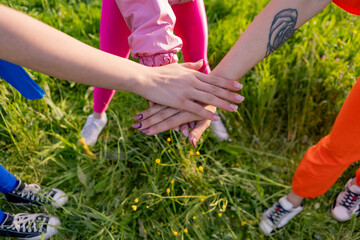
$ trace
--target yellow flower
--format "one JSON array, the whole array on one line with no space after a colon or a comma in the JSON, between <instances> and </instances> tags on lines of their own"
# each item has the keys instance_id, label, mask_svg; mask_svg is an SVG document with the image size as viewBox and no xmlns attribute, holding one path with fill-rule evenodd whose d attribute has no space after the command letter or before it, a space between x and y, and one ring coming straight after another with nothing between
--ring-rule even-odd
<instances>
[{"instance_id":1,"label":"yellow flower","mask_svg":"<svg viewBox=\"0 0 360 240\"><path fill-rule=\"evenodd\" d=\"M170 142L171 142L171 138L167 138L167 141Z\"/></svg>"},{"instance_id":2,"label":"yellow flower","mask_svg":"<svg viewBox=\"0 0 360 240\"><path fill-rule=\"evenodd\" d=\"M224 210L225 212L226 207L225 203L223 206L222 204L222 210Z\"/></svg>"},{"instance_id":3,"label":"yellow flower","mask_svg":"<svg viewBox=\"0 0 360 240\"><path fill-rule=\"evenodd\" d=\"M222 217L222 213L218 213L218 216L221 217Z\"/></svg>"},{"instance_id":4,"label":"yellow flower","mask_svg":"<svg viewBox=\"0 0 360 240\"><path fill-rule=\"evenodd\" d=\"M171 150L169 148L168 153L171 153Z\"/></svg>"},{"instance_id":5,"label":"yellow flower","mask_svg":"<svg viewBox=\"0 0 360 240\"><path fill-rule=\"evenodd\" d=\"M174 184L174 180L171 180L171 184Z\"/></svg>"},{"instance_id":6,"label":"yellow flower","mask_svg":"<svg viewBox=\"0 0 360 240\"><path fill-rule=\"evenodd\" d=\"M341 42L341 39L339 38L336 40L339 42Z\"/></svg>"},{"instance_id":7,"label":"yellow flower","mask_svg":"<svg viewBox=\"0 0 360 240\"><path fill-rule=\"evenodd\" d=\"M358 33L358 31L357 30L353 30L353 33L354 35Z\"/></svg>"},{"instance_id":8,"label":"yellow flower","mask_svg":"<svg viewBox=\"0 0 360 240\"><path fill-rule=\"evenodd\" d=\"M132 205L133 212L134 211L138 210L137 209L137 206L136 205Z\"/></svg>"},{"instance_id":9,"label":"yellow flower","mask_svg":"<svg viewBox=\"0 0 360 240\"><path fill-rule=\"evenodd\" d=\"M158 230L157 234L160 236L161 234Z\"/></svg>"},{"instance_id":10,"label":"yellow flower","mask_svg":"<svg viewBox=\"0 0 360 240\"><path fill-rule=\"evenodd\" d=\"M205 200L202 198L200 198L200 201L203 202Z\"/></svg>"},{"instance_id":11,"label":"yellow flower","mask_svg":"<svg viewBox=\"0 0 360 240\"><path fill-rule=\"evenodd\" d=\"M184 233L188 233L188 231L185 227L184 232Z\"/></svg>"},{"instance_id":12,"label":"yellow flower","mask_svg":"<svg viewBox=\"0 0 360 240\"><path fill-rule=\"evenodd\" d=\"M197 150L196 155L198 155L199 157L200 153L199 150L198 152Z\"/></svg>"},{"instance_id":13,"label":"yellow flower","mask_svg":"<svg viewBox=\"0 0 360 240\"><path fill-rule=\"evenodd\" d=\"M189 153L191 155L193 155L193 151L190 150Z\"/></svg>"},{"instance_id":14,"label":"yellow flower","mask_svg":"<svg viewBox=\"0 0 360 240\"><path fill-rule=\"evenodd\" d=\"M198 168L202 173L203 171L204 170L202 166L199 166Z\"/></svg>"},{"instance_id":15,"label":"yellow flower","mask_svg":"<svg viewBox=\"0 0 360 240\"><path fill-rule=\"evenodd\" d=\"M240 164L238 163L236 163L236 166L240 166Z\"/></svg>"},{"instance_id":16,"label":"yellow flower","mask_svg":"<svg viewBox=\"0 0 360 240\"><path fill-rule=\"evenodd\" d=\"M133 200L135 201L133 202L138 203L139 201L139 199L137 198Z\"/></svg>"},{"instance_id":17,"label":"yellow flower","mask_svg":"<svg viewBox=\"0 0 360 240\"><path fill-rule=\"evenodd\" d=\"M192 220L196 220L196 216L191 217L194 219Z\"/></svg>"},{"instance_id":18,"label":"yellow flower","mask_svg":"<svg viewBox=\"0 0 360 240\"><path fill-rule=\"evenodd\" d=\"M167 194L169 194L171 190L169 189L171 188L167 188L166 190Z\"/></svg>"},{"instance_id":19,"label":"yellow flower","mask_svg":"<svg viewBox=\"0 0 360 240\"><path fill-rule=\"evenodd\" d=\"M147 230L145 229L144 228L144 233L147 234Z\"/></svg>"},{"instance_id":20,"label":"yellow flower","mask_svg":"<svg viewBox=\"0 0 360 240\"><path fill-rule=\"evenodd\" d=\"M156 159L155 161L158 165L159 163L160 165L161 161L160 159Z\"/></svg>"},{"instance_id":21,"label":"yellow flower","mask_svg":"<svg viewBox=\"0 0 360 240\"><path fill-rule=\"evenodd\" d=\"M178 234L178 232L177 231L173 231L174 236L177 236Z\"/></svg>"},{"instance_id":22,"label":"yellow flower","mask_svg":"<svg viewBox=\"0 0 360 240\"><path fill-rule=\"evenodd\" d=\"M112 225L111 228L112 229L115 227Z\"/></svg>"},{"instance_id":23,"label":"yellow flower","mask_svg":"<svg viewBox=\"0 0 360 240\"><path fill-rule=\"evenodd\" d=\"M242 221L241 224L241 226L245 226L247 223L244 221Z\"/></svg>"}]
</instances>

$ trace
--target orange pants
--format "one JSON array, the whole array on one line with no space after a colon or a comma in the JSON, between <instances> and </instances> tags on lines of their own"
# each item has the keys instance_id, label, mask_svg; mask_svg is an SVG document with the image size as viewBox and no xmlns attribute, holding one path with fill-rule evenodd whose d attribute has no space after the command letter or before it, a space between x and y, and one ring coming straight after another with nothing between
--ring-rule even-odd
<instances>
[{"instance_id":1,"label":"orange pants","mask_svg":"<svg viewBox=\"0 0 360 240\"><path fill-rule=\"evenodd\" d=\"M307 151L300 163L294 175L292 185L292 190L298 195L305 198L314 198L323 194L332 186L343 172L353 163L360 160L360 77L353 87L350 93L342 107L338 115L330 133ZM356 179L359 186L360 184L360 168L356 173Z\"/></svg>"}]
</instances>

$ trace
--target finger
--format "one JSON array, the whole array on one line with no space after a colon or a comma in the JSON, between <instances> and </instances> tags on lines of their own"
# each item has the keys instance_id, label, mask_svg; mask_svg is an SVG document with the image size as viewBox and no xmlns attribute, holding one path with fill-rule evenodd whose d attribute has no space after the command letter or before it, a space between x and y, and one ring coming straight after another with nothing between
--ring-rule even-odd
<instances>
[{"instance_id":1,"label":"finger","mask_svg":"<svg viewBox=\"0 0 360 240\"><path fill-rule=\"evenodd\" d=\"M161 122L176 114L182 110L180 110L172 108L166 108L158 112L150 117L146 119L141 121L138 129L141 130L148 128Z\"/></svg>"},{"instance_id":2,"label":"finger","mask_svg":"<svg viewBox=\"0 0 360 240\"><path fill-rule=\"evenodd\" d=\"M201 68L203 64L203 60L199 60L196 62L188 62L179 64L181 65L181 66L189 69L196 70L196 71L200 69Z\"/></svg>"},{"instance_id":3,"label":"finger","mask_svg":"<svg viewBox=\"0 0 360 240\"><path fill-rule=\"evenodd\" d=\"M152 126L152 127L142 130L141 132L146 134L149 135L154 135L168 130L182 125L183 124L201 119L202 118L197 115L189 112L183 111L180 112L172 116L164 121Z\"/></svg>"},{"instance_id":4,"label":"finger","mask_svg":"<svg viewBox=\"0 0 360 240\"><path fill-rule=\"evenodd\" d=\"M180 132L186 137L190 136L189 135L189 126L186 122L184 125L183 123L180 127Z\"/></svg>"},{"instance_id":5,"label":"finger","mask_svg":"<svg viewBox=\"0 0 360 240\"><path fill-rule=\"evenodd\" d=\"M189 124L190 129L194 129L194 127L196 123L195 121L191 122Z\"/></svg>"},{"instance_id":6,"label":"finger","mask_svg":"<svg viewBox=\"0 0 360 240\"><path fill-rule=\"evenodd\" d=\"M196 100L203 103L215 106L224 110L232 112L237 110L238 108L238 106L234 104L232 104L213 95L212 94L200 91L199 90L196 94L196 96L195 100Z\"/></svg>"},{"instance_id":7,"label":"finger","mask_svg":"<svg viewBox=\"0 0 360 240\"><path fill-rule=\"evenodd\" d=\"M208 93L218 97L224 100L231 101L229 102L241 103L245 98L239 94L229 91L220 87L202 82L198 83L197 82L196 89L197 89ZM206 104L210 104L212 103L208 103Z\"/></svg>"},{"instance_id":8,"label":"finger","mask_svg":"<svg viewBox=\"0 0 360 240\"><path fill-rule=\"evenodd\" d=\"M197 142L201 137L204 132L210 125L211 121L207 120L203 120L196 123L194 128L190 133L188 138L191 144L195 147L197 143Z\"/></svg>"},{"instance_id":9,"label":"finger","mask_svg":"<svg viewBox=\"0 0 360 240\"><path fill-rule=\"evenodd\" d=\"M168 107L166 106L160 105L158 104L153 105L155 106L150 107L134 117L134 120L141 121L139 120L144 120L150 117L160 111L161 111Z\"/></svg>"},{"instance_id":10,"label":"finger","mask_svg":"<svg viewBox=\"0 0 360 240\"><path fill-rule=\"evenodd\" d=\"M241 90L243 87L244 86L236 81L230 80L213 75L208 75L200 73L196 73L197 78L203 82L223 88L235 91Z\"/></svg>"},{"instance_id":11,"label":"finger","mask_svg":"<svg viewBox=\"0 0 360 240\"><path fill-rule=\"evenodd\" d=\"M200 117L211 120L216 121L220 120L220 118L217 114L212 112L199 104L194 102L190 100L188 100L184 102L183 107L185 110L200 116ZM213 97L212 95L209 96ZM202 91L197 91L200 92ZM199 120L201 119L196 119Z\"/></svg>"}]
</instances>

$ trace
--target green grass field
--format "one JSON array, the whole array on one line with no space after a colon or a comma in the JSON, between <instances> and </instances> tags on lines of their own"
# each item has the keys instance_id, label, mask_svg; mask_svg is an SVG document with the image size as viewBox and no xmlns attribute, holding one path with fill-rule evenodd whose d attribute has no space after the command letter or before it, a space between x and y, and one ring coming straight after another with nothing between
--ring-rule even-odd
<instances>
[{"instance_id":1,"label":"green grass field","mask_svg":"<svg viewBox=\"0 0 360 240\"><path fill-rule=\"evenodd\" d=\"M60 232L54 239L264 239L258 227L259 218L263 211L281 196L290 190L292 176L306 149L328 133L343 102L360 73L360 24L358 17L351 15L331 4L323 12L299 29L289 41L268 58L259 64L240 80L245 85L241 93L247 98L236 113L223 113L232 139L231 143L218 143L209 131L203 137L198 147L194 150L186 139L175 132L164 133L148 138L130 127L133 121L129 116L133 116L147 107L147 101L129 93L117 92L108 111L109 123L101 135L98 144L91 150L97 158L88 157L79 141L81 128L92 109L92 88L59 80L31 71L32 75L46 91L44 100L28 101L3 81L0 87L0 164L25 181L62 189L69 194L69 201L65 208L58 210L14 207L1 198L0 204L2 211L19 212L33 212L44 211L59 216L62 222ZM0 2L30 15L92 46L99 47L100 0L1 0ZM279 233L267 239L360 239L359 223L355 218L349 222L338 224L330 215L330 205L349 177L353 176L359 163L347 170L334 186L324 195L314 200L306 200L304 212ZM209 28L209 58L212 68L218 63L257 14L269 0L206 0Z\"/></svg>"}]
</instances>

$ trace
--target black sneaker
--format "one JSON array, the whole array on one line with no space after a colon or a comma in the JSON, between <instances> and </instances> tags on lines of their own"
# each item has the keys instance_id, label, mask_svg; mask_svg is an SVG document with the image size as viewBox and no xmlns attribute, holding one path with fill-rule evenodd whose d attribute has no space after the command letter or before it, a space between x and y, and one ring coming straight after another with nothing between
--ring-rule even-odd
<instances>
[{"instance_id":1,"label":"black sneaker","mask_svg":"<svg viewBox=\"0 0 360 240\"><path fill-rule=\"evenodd\" d=\"M6 217L5 221L0 226L0 236L5 237L12 237L20 239L34 240L47 239L57 234L56 226L60 226L60 222L57 217L49 216L45 214L36 214L20 213L15 215L9 213L5 213Z\"/></svg>"},{"instance_id":2,"label":"black sneaker","mask_svg":"<svg viewBox=\"0 0 360 240\"><path fill-rule=\"evenodd\" d=\"M52 204L54 207L58 208L63 205L67 202L68 198L64 192L58 189L52 189L49 191L45 191L41 189L41 187L35 184L27 184L19 180L19 183L15 190L9 193L5 194L6 199L10 202L16 205L35 205L40 206L48 204Z\"/></svg>"}]
</instances>

